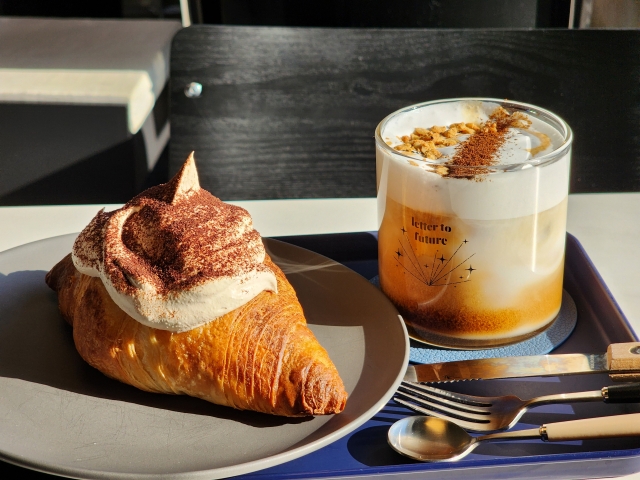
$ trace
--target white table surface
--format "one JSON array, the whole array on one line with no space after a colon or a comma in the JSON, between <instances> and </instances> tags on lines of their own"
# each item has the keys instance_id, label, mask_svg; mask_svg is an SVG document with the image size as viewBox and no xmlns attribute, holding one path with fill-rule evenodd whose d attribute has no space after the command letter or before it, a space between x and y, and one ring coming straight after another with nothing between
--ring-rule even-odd
<instances>
[{"instance_id":1,"label":"white table surface","mask_svg":"<svg viewBox=\"0 0 640 480\"><path fill-rule=\"evenodd\" d=\"M640 333L640 258L636 250L640 236L640 193L590 194L570 195L569 200L567 230L580 241L635 331ZM233 202L245 208L251 213L257 230L264 236L274 236L365 231L377 230L376 202L374 198L354 199L277 200ZM0 251L45 238L80 231L102 206L75 206L0 207ZM624 477L624 480L640 480L640 473ZM106 205L108 211L118 205Z\"/></svg>"},{"instance_id":2,"label":"white table surface","mask_svg":"<svg viewBox=\"0 0 640 480\"><path fill-rule=\"evenodd\" d=\"M18 103L121 105L127 109L128 125L131 134L138 133L169 78L170 41L182 25L174 20L73 19L0 17L0 101Z\"/></svg>"}]
</instances>

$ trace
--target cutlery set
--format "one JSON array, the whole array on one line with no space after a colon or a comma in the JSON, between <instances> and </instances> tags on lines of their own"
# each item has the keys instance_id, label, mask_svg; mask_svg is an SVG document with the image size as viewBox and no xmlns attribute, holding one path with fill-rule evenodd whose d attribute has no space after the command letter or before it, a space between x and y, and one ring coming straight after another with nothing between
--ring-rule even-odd
<instances>
[{"instance_id":1,"label":"cutlery set","mask_svg":"<svg viewBox=\"0 0 640 480\"><path fill-rule=\"evenodd\" d=\"M540 396L524 400L514 395L486 397L461 394L421 384L456 381L599 373L607 372L612 380L620 382L640 381L640 343L611 344L604 354L573 354L499 358L457 361L420 365L410 365L393 400L423 415L405 418L395 423L388 432L388 442L394 450L413 459L434 462L459 460L470 453L480 442L537 438L547 441L559 441L619 437L640 437L640 413L610 416L546 424L534 429L488 434L474 437L466 432L495 432L512 428L529 408L547 404L584 402L625 403L640 402L640 383L623 383L605 387L600 390Z\"/></svg>"}]
</instances>

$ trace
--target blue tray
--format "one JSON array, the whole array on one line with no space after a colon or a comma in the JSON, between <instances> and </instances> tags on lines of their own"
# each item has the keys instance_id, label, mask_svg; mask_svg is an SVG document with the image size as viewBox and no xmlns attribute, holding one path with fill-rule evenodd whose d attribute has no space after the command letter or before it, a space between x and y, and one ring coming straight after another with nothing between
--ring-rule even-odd
<instances>
[{"instance_id":1,"label":"blue tray","mask_svg":"<svg viewBox=\"0 0 640 480\"><path fill-rule=\"evenodd\" d=\"M522 441L483 444L464 460L454 463L427 464L412 461L395 453L386 443L388 427L396 420L414 413L391 401L380 412L354 432L327 447L288 463L236 478L262 480L280 479L397 477L406 480L417 478L426 479L471 478L475 480L505 478L549 479L588 478L626 475L640 470L640 439L598 440L550 443L538 441ZM576 238L568 234L564 286L575 301L578 311L578 321L574 332L554 353L603 352L609 343L634 341L638 339ZM523 398L545 394L598 389L611 383L607 375L575 376L468 382L446 385L449 390L480 395L515 394ZM344 264L367 278L377 276L377 238L371 233L283 237L279 239L317 252ZM596 416L640 412L640 405L606 405L599 402L569 405L553 405L536 408L525 414L515 428L530 428L544 423ZM0 478L54 479L59 477L28 470L0 461Z\"/></svg>"},{"instance_id":2,"label":"blue tray","mask_svg":"<svg viewBox=\"0 0 640 480\"><path fill-rule=\"evenodd\" d=\"M387 445L386 436L388 428L394 421L415 413L391 401L379 413L357 430L327 447L288 463L237 478L263 480L280 479L397 477L404 480L417 478L425 479L471 478L475 480L500 478L555 479L626 475L640 470L640 439L599 440L547 443L535 440L483 444L460 462L431 464L415 462L397 454ZM578 311L578 321L574 333L553 353L604 352L610 343L634 341L638 339L580 244L575 237L568 234L564 286L575 301ZM611 383L607 375L578 376L499 380L450 384L444 387L453 391L482 395L516 394L522 398L546 394L599 389ZM285 237L279 239L317 252L342 263L368 278L377 276L377 239L372 233ZM580 403L572 405L550 405L533 409L524 416L515 428L522 429L550 422L606 415L640 412L640 405L608 405L601 403Z\"/></svg>"}]
</instances>

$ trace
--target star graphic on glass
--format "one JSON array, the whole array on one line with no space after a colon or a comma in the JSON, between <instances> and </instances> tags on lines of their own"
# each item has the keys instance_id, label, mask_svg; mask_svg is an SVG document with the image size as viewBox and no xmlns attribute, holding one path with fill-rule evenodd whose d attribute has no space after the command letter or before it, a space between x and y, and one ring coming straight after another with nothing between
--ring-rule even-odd
<instances>
[{"instance_id":1,"label":"star graphic on glass","mask_svg":"<svg viewBox=\"0 0 640 480\"><path fill-rule=\"evenodd\" d=\"M395 252L398 257L398 258L403 256L401 252L399 250L399 249Z\"/></svg>"}]
</instances>

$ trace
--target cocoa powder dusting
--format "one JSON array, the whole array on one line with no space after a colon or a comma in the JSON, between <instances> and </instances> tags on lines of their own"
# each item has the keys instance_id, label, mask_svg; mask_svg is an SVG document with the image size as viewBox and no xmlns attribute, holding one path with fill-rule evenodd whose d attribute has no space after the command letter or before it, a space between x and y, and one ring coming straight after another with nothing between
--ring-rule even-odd
<instances>
[{"instance_id":1,"label":"cocoa powder dusting","mask_svg":"<svg viewBox=\"0 0 640 480\"><path fill-rule=\"evenodd\" d=\"M75 254L85 265L89 265L97 269L99 264L103 261L102 254L102 250L91 248L95 245L101 244L105 225L109 218L109 214L105 213L103 207L97 214L88 225L80 234L74 242L74 250Z\"/></svg>"},{"instance_id":2,"label":"cocoa powder dusting","mask_svg":"<svg viewBox=\"0 0 640 480\"><path fill-rule=\"evenodd\" d=\"M134 295L141 285L152 286L155 293L164 296L184 291L218 278L242 276L256 269L260 270L265 253L259 233L253 229L251 218L246 210L223 202L200 187L192 157L169 183L150 188L132 199L121 209L106 213L101 211L83 231L74 244L74 254L81 264L99 270L100 264L115 289L120 292Z\"/></svg>"},{"instance_id":3,"label":"cocoa powder dusting","mask_svg":"<svg viewBox=\"0 0 640 480\"><path fill-rule=\"evenodd\" d=\"M136 273L157 287L160 294L166 294L173 290L185 290L217 277L238 275L249 271L255 267L255 258L262 245L258 232L247 226L250 217L244 209L224 203L202 188L182 201L173 204L167 203L163 197L164 192L151 190L131 201L129 205L143 207L126 221L122 233L122 241L129 250L135 253L135 264L140 269Z\"/></svg>"}]
</instances>

